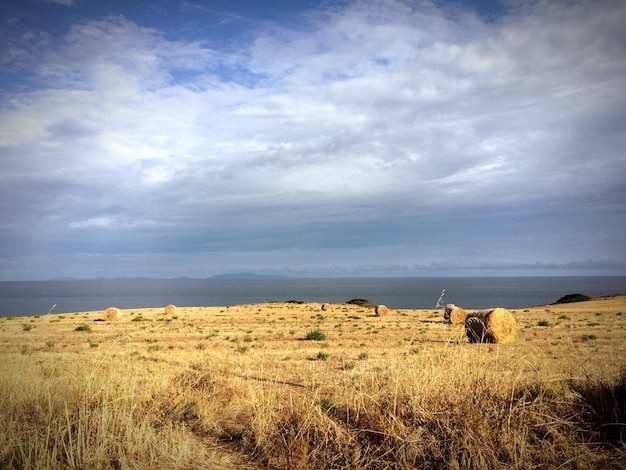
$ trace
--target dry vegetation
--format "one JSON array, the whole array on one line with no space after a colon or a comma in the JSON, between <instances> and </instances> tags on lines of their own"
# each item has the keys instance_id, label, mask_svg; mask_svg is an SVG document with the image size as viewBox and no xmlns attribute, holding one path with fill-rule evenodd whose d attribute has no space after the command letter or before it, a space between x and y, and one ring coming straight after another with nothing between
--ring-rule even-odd
<instances>
[{"instance_id":1,"label":"dry vegetation","mask_svg":"<svg viewBox=\"0 0 626 470\"><path fill-rule=\"evenodd\" d=\"M389 309L387 315L377 316L372 308L354 305L270 303L223 308L178 308L170 315L162 309L126 310L115 321L103 321L103 311L0 319L0 468L18 469L207 469L274 469L517 468L626 468L626 424L626 295L611 298L513 311L518 329L515 341L507 344L469 344L462 325L443 324L443 311Z\"/></svg>"}]
</instances>

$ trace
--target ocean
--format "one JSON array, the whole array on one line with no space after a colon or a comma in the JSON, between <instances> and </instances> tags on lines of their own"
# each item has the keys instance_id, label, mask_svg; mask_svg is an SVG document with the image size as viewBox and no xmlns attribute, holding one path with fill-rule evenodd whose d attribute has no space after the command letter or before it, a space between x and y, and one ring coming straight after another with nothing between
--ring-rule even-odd
<instances>
[{"instance_id":1,"label":"ocean","mask_svg":"<svg viewBox=\"0 0 626 470\"><path fill-rule=\"evenodd\" d=\"M365 298L375 304L383 304L396 309L434 309L441 294L446 289L441 303L453 303L467 309L502 307L510 309L549 304L568 294L579 293L591 296L599 296L626 293L626 276L606 277L422 277L398 278L229 279L120 280L30 281L0 282L0 317L35 315L103 310L111 306L123 309L163 307L169 303L179 307L192 306L229 306L241 304L294 300L306 302L345 302L354 298Z\"/></svg>"}]
</instances>

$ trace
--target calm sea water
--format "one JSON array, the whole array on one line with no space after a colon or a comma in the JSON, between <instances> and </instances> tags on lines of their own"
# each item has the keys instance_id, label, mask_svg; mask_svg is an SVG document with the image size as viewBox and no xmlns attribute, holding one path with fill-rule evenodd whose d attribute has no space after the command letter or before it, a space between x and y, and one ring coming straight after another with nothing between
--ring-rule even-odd
<instances>
[{"instance_id":1,"label":"calm sea water","mask_svg":"<svg viewBox=\"0 0 626 470\"><path fill-rule=\"evenodd\" d=\"M576 293L597 296L626 293L626 276L609 277L485 277L375 278L283 279L236 280L232 279L135 280L45 281L19 282L0 282L0 317L46 314L55 305L51 313L63 313L101 310L114 306L122 309L160 307L170 304L180 306L227 306L262 302L296 300L307 302L344 302L353 298L365 298L376 304L384 304L391 308L422 309L434 309L441 293L445 289L444 303L453 303L468 309L480 309L500 306L511 309L552 303L567 294Z\"/></svg>"}]
</instances>

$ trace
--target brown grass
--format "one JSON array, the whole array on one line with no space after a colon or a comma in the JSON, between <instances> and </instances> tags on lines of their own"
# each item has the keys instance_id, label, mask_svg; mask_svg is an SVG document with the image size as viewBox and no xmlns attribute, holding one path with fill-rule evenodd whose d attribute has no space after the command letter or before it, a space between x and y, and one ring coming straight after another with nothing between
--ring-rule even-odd
<instances>
[{"instance_id":1,"label":"brown grass","mask_svg":"<svg viewBox=\"0 0 626 470\"><path fill-rule=\"evenodd\" d=\"M391 309L385 317L375 318L369 308L337 304L321 314L321 304L258 304L233 307L179 307L175 316L162 316L162 308L128 311L116 322L99 322L101 311L0 320L0 468L165 469L307 469L502 468L623 469L626 460L624 404L626 400L626 314L626 296L608 299L511 311L518 325L515 340L507 344L468 344L461 326L444 324L432 311ZM326 335L325 341L301 341L306 332L319 327ZM90 332L74 331L82 323L90 324ZM26 332L22 326L26 323L36 326Z\"/></svg>"}]
</instances>

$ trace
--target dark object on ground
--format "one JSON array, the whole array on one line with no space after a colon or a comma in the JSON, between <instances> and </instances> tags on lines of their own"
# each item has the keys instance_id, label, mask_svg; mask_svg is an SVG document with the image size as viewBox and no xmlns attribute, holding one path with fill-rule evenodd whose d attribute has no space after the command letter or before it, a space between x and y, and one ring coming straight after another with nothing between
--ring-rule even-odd
<instances>
[{"instance_id":1,"label":"dark object on ground","mask_svg":"<svg viewBox=\"0 0 626 470\"><path fill-rule=\"evenodd\" d=\"M346 304L358 305L359 306L371 308L375 308L377 306L366 299L356 298L347 301Z\"/></svg>"},{"instance_id":2,"label":"dark object on ground","mask_svg":"<svg viewBox=\"0 0 626 470\"><path fill-rule=\"evenodd\" d=\"M288 300L284 303L297 304L302 304L305 302L301 301L292 299L293 300Z\"/></svg>"},{"instance_id":3,"label":"dark object on ground","mask_svg":"<svg viewBox=\"0 0 626 470\"><path fill-rule=\"evenodd\" d=\"M588 296L581 294L569 294L567 295L562 297L554 303L552 305L562 304L566 303L579 302L591 300L592 298Z\"/></svg>"}]
</instances>

